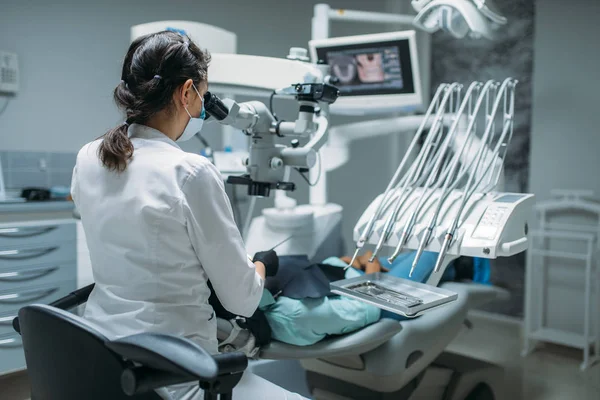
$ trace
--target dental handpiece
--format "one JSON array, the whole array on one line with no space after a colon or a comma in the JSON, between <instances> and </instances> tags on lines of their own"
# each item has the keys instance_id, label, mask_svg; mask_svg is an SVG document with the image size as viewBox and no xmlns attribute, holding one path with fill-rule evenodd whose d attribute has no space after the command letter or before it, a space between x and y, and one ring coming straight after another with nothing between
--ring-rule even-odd
<instances>
[{"instance_id":1,"label":"dental handpiece","mask_svg":"<svg viewBox=\"0 0 600 400\"><path fill-rule=\"evenodd\" d=\"M430 240L437 223L442 208L445 202L449 197L452 192L458 185L462 178L460 175L450 186L442 189L440 197L438 198L436 208L430 220L418 247L417 252L413 260L409 274L410 278L418 262ZM447 181L451 180L452 174L456 171L452 171L447 177Z\"/></svg>"},{"instance_id":2,"label":"dental handpiece","mask_svg":"<svg viewBox=\"0 0 600 400\"><path fill-rule=\"evenodd\" d=\"M464 198L467 201L463 201L455 218L450 229L447 232L444 238L444 242L443 243L434 268L434 272L438 272L443 262L453 240L466 204L472 197L480 183L482 182L486 175L492 163L488 163L488 165L485 170L483 174L480 178L477 184L471 189L468 192Z\"/></svg>"},{"instance_id":3,"label":"dental handpiece","mask_svg":"<svg viewBox=\"0 0 600 400\"><path fill-rule=\"evenodd\" d=\"M419 177L419 175L415 174L415 171L420 170L423 161L426 156L424 158L424 153L420 153L418 158L415 160L408 173L405 177L407 178L401 190L400 196L397 200L396 205L393 211L387 219L380 239L377 245L369 262L373 262L378 253L389 238L393 229L393 225L400 210L406 201L412 194L416 188L422 184L425 177L424 174Z\"/></svg>"},{"instance_id":4,"label":"dental handpiece","mask_svg":"<svg viewBox=\"0 0 600 400\"><path fill-rule=\"evenodd\" d=\"M373 262L378 253L386 242L388 241L397 219L397 216L407 200L411 197L414 192L424 181L432 166L432 163L428 163L426 172L420 175L416 174L410 176L412 180L410 184L406 185L402 188L402 197L397 200L396 205L393 211L386 221L381 237L369 261ZM413 167L420 171L423 164L421 162L418 164L413 164ZM422 162L426 157L426 156L421 158ZM412 168L411 171L415 172Z\"/></svg>"},{"instance_id":5,"label":"dental handpiece","mask_svg":"<svg viewBox=\"0 0 600 400\"><path fill-rule=\"evenodd\" d=\"M397 198L402 194L398 193L398 189L396 188L394 193L388 200L382 210L382 214L386 215L385 214L394 203ZM344 269L345 270L349 268L355 261L358 255L358 250L360 250L361 249L357 247L357 248L351 261Z\"/></svg>"},{"instance_id":6,"label":"dental handpiece","mask_svg":"<svg viewBox=\"0 0 600 400\"><path fill-rule=\"evenodd\" d=\"M483 142L480 150L479 159L476 168L478 171L480 162L486 162L487 164L476 183L471 185L468 196L470 198L481 185L483 181L490 171L490 167L493 167L489 176L493 176L496 166L496 162L500 153L500 148L505 147L504 154L506 154L507 147L513 132L514 122L514 91L511 92L511 100L510 111L506 112L507 108L506 99L508 88L515 89L516 81L511 78L507 78L504 82L497 96L492 113L495 115L501 98L505 99L504 100L503 127L498 140L494 148L490 148ZM481 192L487 193L489 187L489 183ZM495 122L491 128L493 132L495 126ZM491 145L492 135L489 139ZM473 183L471 178L469 183ZM474 172L473 176L478 175ZM507 141L507 134L509 138ZM501 171L501 164L499 169Z\"/></svg>"},{"instance_id":7,"label":"dental handpiece","mask_svg":"<svg viewBox=\"0 0 600 400\"><path fill-rule=\"evenodd\" d=\"M461 202L461 204L451 225L445 236L443 243L434 268L434 272L438 272L450 247L452 241L463 211L466 204L473 194L478 185L476 185L472 188L476 173L473 172L469 177ZM482 144L477 156L477 160L473 171L477 170L487 147L486 145L492 129L494 125L493 121L488 118L487 125L482 140ZM509 85L514 81L510 78L504 81L497 93L492 110L488 115L495 115L499 106L501 98ZM494 161L493 158L490 164L489 162L486 171L479 180L479 182L484 178L490 166ZM484 93L482 93L477 105L480 106L483 99ZM502 136L506 135L506 126L503 130ZM485 87L488 87L491 81L488 81ZM489 94L486 90L485 95ZM502 140L497 144L500 145Z\"/></svg>"},{"instance_id":8,"label":"dental handpiece","mask_svg":"<svg viewBox=\"0 0 600 400\"><path fill-rule=\"evenodd\" d=\"M436 103L444 92L448 86L448 84L441 84L437 89L435 94L425 115L423 121L413 139L394 175L390 181L385 191L381 202L369 220L357 242L356 243L356 248L351 261L350 265L354 263L358 254L364 245L369 240L374 225L381 212L384 204L390 192L395 185L398 178L405 166L413 151L420 139L429 118L436 106Z\"/></svg>"},{"instance_id":9,"label":"dental handpiece","mask_svg":"<svg viewBox=\"0 0 600 400\"><path fill-rule=\"evenodd\" d=\"M435 185L432 188L428 189L429 193L423 193L415 210L409 222L405 227L406 234L403 233L403 236L405 242L412 231L413 230L419 215L431 197L436 191L446 175L450 169L450 165L447 165L442 175ZM426 241L421 240L417 253L413 262L409 274L411 278L419 258L424 250L424 242L426 246ZM405 245L405 244L400 242L399 244ZM397 247L401 250L400 246Z\"/></svg>"},{"instance_id":10,"label":"dental handpiece","mask_svg":"<svg viewBox=\"0 0 600 400\"><path fill-rule=\"evenodd\" d=\"M505 125L504 129L507 129L506 125L508 124L509 126L508 138L506 140L504 132L499 141L502 145L498 146L492 157L495 158L499 156L500 151L500 147L505 147L502 156L498 159L505 160L509 145L512 140L514 127L514 114L515 92L516 85L518 84L518 80L512 80L511 85L510 83L508 93L504 94L503 124ZM496 167L494 163L494 168L490 176L490 184L482 190L484 193L488 193L497 185L501 175L503 167L503 162L499 163L497 172L494 174Z\"/></svg>"},{"instance_id":11,"label":"dental handpiece","mask_svg":"<svg viewBox=\"0 0 600 400\"><path fill-rule=\"evenodd\" d=\"M429 163L427 163L426 171L422 171L423 164L417 173L421 174L419 182L416 186L420 186L427 176L426 188L431 185L431 181L436 175L440 167L446 153L449 136L445 138L441 146L438 145L442 141L440 136L443 132L443 125L441 122L444 116L443 111L448 101L455 90L460 89L461 85L456 83L449 86L442 100L434 121L430 134L428 135L427 142L424 146L425 154L422 160L428 159L433 146L432 142L436 141L435 144L435 149L439 148L441 149L433 154ZM410 232L407 227L412 225L415 213L414 211L405 227L399 242L393 254L387 261L393 262L402 249ZM391 233L397 220L397 216L404 202L398 204L397 208L392 216L393 218L389 220L388 229L378 244L377 251L383 246L384 242L388 240ZM416 188L415 186L408 196L409 198ZM418 210L420 203L416 209Z\"/></svg>"},{"instance_id":12,"label":"dental handpiece","mask_svg":"<svg viewBox=\"0 0 600 400\"><path fill-rule=\"evenodd\" d=\"M489 91L497 83L491 80L486 82L481 91L473 111L472 116L467 129L467 136L459 154L459 158L466 148L470 138L474 132L473 129L476 123L476 118L473 116L477 115L482 105L484 100L489 101ZM460 215L463 205L461 207L457 216L453 222L452 226L446 233L440 253L436 262L435 272L437 272L439 269L451 242L454 236L455 226ZM464 174L471 170L476 171L480 162L482 153L487 139L486 135L490 132L486 130L483 140L475 158L470 162L468 167L463 170L461 175L455 184L461 179ZM470 174L469 181L466 186L462 201L463 203L468 191L475 172L474 172ZM475 169L471 168L475 163Z\"/></svg>"},{"instance_id":13,"label":"dental handpiece","mask_svg":"<svg viewBox=\"0 0 600 400\"><path fill-rule=\"evenodd\" d=\"M380 213L385 214L391 205L394 204L394 200L400 195L396 192L390 195L391 192L386 191L383 196L381 202L378 206L375 213L371 217L363 231L360 238L356 243L356 248L350 263L344 269L348 269L355 261L360 251L364 245L369 239L372 233L372 229L377 217ZM399 184L400 186L404 182L404 178ZM397 191L397 188L393 189Z\"/></svg>"},{"instance_id":14,"label":"dental handpiece","mask_svg":"<svg viewBox=\"0 0 600 400\"><path fill-rule=\"evenodd\" d=\"M402 231L401 237L392 255L389 257L388 262L393 262L401 252L409 237L412 232L418 216L425 205L429 200L449 172L450 165L447 165L442 172L435 183L431 182L428 182L421 195L415 208L409 217ZM413 269L412 267L409 276L412 276ZM436 176L433 173L430 178Z\"/></svg>"},{"instance_id":15,"label":"dental handpiece","mask_svg":"<svg viewBox=\"0 0 600 400\"><path fill-rule=\"evenodd\" d=\"M404 167L405 161L408 160L408 154L413 150L411 147L403 159L401 164L396 171L395 175L389 183L383 196L376 210L370 218L359 239L356 243L356 248L349 266L353 264L365 243L369 240L372 233L375 222L378 220L380 215L384 214L384 209L387 210L390 204L393 204L393 198L392 191L398 188L393 188L397 180L399 174ZM400 186L405 187L408 181L407 176L404 176L398 184ZM414 162L409 171L409 173L414 170L415 165ZM417 143L416 142L413 138L413 143ZM419 136L416 134L415 139Z\"/></svg>"},{"instance_id":16,"label":"dental handpiece","mask_svg":"<svg viewBox=\"0 0 600 400\"><path fill-rule=\"evenodd\" d=\"M449 135L453 141L460 123L460 119L468 106L469 110L469 124L465 135L465 139L459 151L455 155L451 163L450 170L446 178L440 195L437 201L436 208L432 216L422 237L410 270L409 276L412 276L412 274L430 240L436 225L442 206L451 193L458 185L468 169L456 171L461 157L466 148L470 146L475 124L474 120L475 118L471 110L471 105L473 94L481 88L482 83L478 82L473 82L469 87L461 104L457 112L455 121L451 127ZM454 183L450 183L455 176Z\"/></svg>"},{"instance_id":17,"label":"dental handpiece","mask_svg":"<svg viewBox=\"0 0 600 400\"><path fill-rule=\"evenodd\" d=\"M469 179L463 191L463 195L461 197L461 204L455 217L446 233L434 268L434 272L438 272L442 265L446 255L454 238L455 234L462 212L467 201L472 195L471 187L473 179L480 164L481 158L486 146L486 138L484 133L484 138L481 143L481 146L477 153L476 158L470 163L468 167L463 170L459 180L466 174L469 174ZM485 86L479 99L483 100L484 92L487 92ZM480 107L481 103L479 100L476 109L477 111ZM449 192L453 189L449 188Z\"/></svg>"},{"instance_id":18,"label":"dental handpiece","mask_svg":"<svg viewBox=\"0 0 600 400\"><path fill-rule=\"evenodd\" d=\"M510 118L506 118L503 124L503 129L499 140L494 149L489 156L489 160L484 170L479 179L476 183L471 189L469 195L472 196L482 183L484 179L490 171L490 167L495 166L495 162L499 153L500 149L504 144L505 139L507 134L512 131L513 123L512 117L508 117ZM489 189L489 185L482 189L482 194L487 194ZM492 174L495 169L492 169Z\"/></svg>"},{"instance_id":19,"label":"dental handpiece","mask_svg":"<svg viewBox=\"0 0 600 400\"><path fill-rule=\"evenodd\" d=\"M395 207L390 215L387 219L384 226L382 234L374 251L372 256L368 262L373 262L377 254L388 239L391 232L391 224L394 219L397 212L398 207L400 207L411 194L412 190L406 193L407 188L406 185L401 189L401 193L399 197L396 201L397 207Z\"/></svg>"},{"instance_id":20,"label":"dental handpiece","mask_svg":"<svg viewBox=\"0 0 600 400\"><path fill-rule=\"evenodd\" d=\"M436 208L429 222L418 248L410 270L409 277L413 275L412 274L430 240L437 223L442 208L445 202L459 182L462 177L460 175L453 183L450 187L445 187L442 191L440 197L438 198ZM451 179L451 175L449 175L447 179Z\"/></svg>"},{"instance_id":21,"label":"dental handpiece","mask_svg":"<svg viewBox=\"0 0 600 400\"><path fill-rule=\"evenodd\" d=\"M419 203L410 218L404 229L400 240L393 254L389 260L391 262L398 256L412 231L421 213L425 206L443 183L443 188L441 194L438 199L433 201L437 206L421 239L408 276L411 277L422 254L425 248L428 244L444 200L453 188L457 186L461 178L455 180L453 184L448 188L449 183L455 174L460 154L452 158L447 158L438 179L434 182L428 182L426 187L419 200ZM435 171L439 170L448 150L448 144L453 140L455 135L459 117L465 109L463 104L451 129L446 142L442 158L438 159L438 164Z\"/></svg>"},{"instance_id":22,"label":"dental handpiece","mask_svg":"<svg viewBox=\"0 0 600 400\"><path fill-rule=\"evenodd\" d=\"M409 199L416 188L416 186L409 187L407 193L403 193L402 197L397 200L396 206L391 214L387 219L385 223L382 235L375 248L369 262L373 262L378 253L386 242L388 241L393 229L398 214L401 209L404 205L407 199Z\"/></svg>"}]
</instances>

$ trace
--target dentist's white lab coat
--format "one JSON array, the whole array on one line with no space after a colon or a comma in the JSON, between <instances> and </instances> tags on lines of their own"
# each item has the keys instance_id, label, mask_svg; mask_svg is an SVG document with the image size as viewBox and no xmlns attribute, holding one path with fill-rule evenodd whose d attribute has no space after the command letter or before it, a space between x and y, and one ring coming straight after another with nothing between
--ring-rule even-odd
<instances>
[{"instance_id":1,"label":"dentist's white lab coat","mask_svg":"<svg viewBox=\"0 0 600 400\"><path fill-rule=\"evenodd\" d=\"M196 342L212 353L217 353L216 319L208 302L210 292L206 284L209 279L222 305L231 312L243 316L251 316L258 306L263 290L263 281L248 260L242 239L236 225L219 171L204 157L182 151L176 143L160 132L142 125L132 124L128 130L135 149L127 169L121 173L112 172L103 167L97 155L100 139L84 146L78 155L72 181L72 196L80 214L86 236L96 285L87 302L84 317L115 338L142 332L157 332L184 336Z\"/></svg>"}]
</instances>

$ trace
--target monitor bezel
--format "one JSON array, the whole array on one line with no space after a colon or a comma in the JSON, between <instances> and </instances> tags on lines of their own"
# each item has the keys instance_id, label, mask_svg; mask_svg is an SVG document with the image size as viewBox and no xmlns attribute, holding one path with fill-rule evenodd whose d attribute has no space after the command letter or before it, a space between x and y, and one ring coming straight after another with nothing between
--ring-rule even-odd
<instances>
[{"instance_id":1,"label":"monitor bezel","mask_svg":"<svg viewBox=\"0 0 600 400\"><path fill-rule=\"evenodd\" d=\"M376 94L340 96L331 107L331 111L343 114L366 114L374 112L401 112L421 109L423 105L422 86L420 75L418 54L416 40L416 32L413 30L374 34L349 36L310 40L309 47L312 62L317 63L317 49L332 48L346 45L351 46L389 43L396 46L398 41L407 40L408 42L414 92L410 93Z\"/></svg>"}]
</instances>

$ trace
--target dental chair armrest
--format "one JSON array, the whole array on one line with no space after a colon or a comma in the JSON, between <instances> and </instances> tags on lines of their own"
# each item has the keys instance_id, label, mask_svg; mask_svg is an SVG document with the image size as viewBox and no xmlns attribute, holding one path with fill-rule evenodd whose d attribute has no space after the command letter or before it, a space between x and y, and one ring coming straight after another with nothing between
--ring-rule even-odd
<instances>
[{"instance_id":1,"label":"dental chair armrest","mask_svg":"<svg viewBox=\"0 0 600 400\"><path fill-rule=\"evenodd\" d=\"M345 356L360 354L370 351L380 346L401 331L402 327L398 321L387 319L382 319L373 324L354 332L339 336L331 337L309 346L297 346L275 341L263 348L260 354L260 359L271 359L275 360L290 359L310 359Z\"/></svg>"},{"instance_id":2,"label":"dental chair armrest","mask_svg":"<svg viewBox=\"0 0 600 400\"><path fill-rule=\"evenodd\" d=\"M78 306L88 301L88 299L95 285L96 284L90 284L67 295L49 304L50 306L64 310L68 310ZM20 334L21 333L20 329L19 318L17 317L13 319L12 325L15 331Z\"/></svg>"},{"instance_id":3,"label":"dental chair armrest","mask_svg":"<svg viewBox=\"0 0 600 400\"><path fill-rule=\"evenodd\" d=\"M131 367L125 370L122 375L122 386L127 395L132 395L146 392L165 386L188 382L199 381L202 388L210 388L213 383L220 385L225 392L230 391L239 381L248 364L248 358L242 353L228 353L212 355L196 343L188 339L176 336L154 333L142 333L104 343L107 347L127 360L142 366Z\"/></svg>"},{"instance_id":4,"label":"dental chair armrest","mask_svg":"<svg viewBox=\"0 0 600 400\"><path fill-rule=\"evenodd\" d=\"M468 309L473 309L494 301L506 301L510 299L510 294L507 290L494 286L475 283L447 282L439 286L445 289L458 293L458 292L467 294Z\"/></svg>"}]
</instances>

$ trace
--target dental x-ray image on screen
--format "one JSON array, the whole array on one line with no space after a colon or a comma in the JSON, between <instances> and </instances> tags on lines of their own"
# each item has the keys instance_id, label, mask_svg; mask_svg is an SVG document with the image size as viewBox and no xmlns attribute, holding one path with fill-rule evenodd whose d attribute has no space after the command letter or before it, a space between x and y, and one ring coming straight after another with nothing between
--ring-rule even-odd
<instances>
[{"instance_id":1,"label":"dental x-ray image on screen","mask_svg":"<svg viewBox=\"0 0 600 400\"><path fill-rule=\"evenodd\" d=\"M311 40L309 44L312 62L329 66L329 74L336 79L334 85L339 89L340 95L335 104L329 108L332 113L343 115L358 115L421 111L424 105L423 86L420 76L419 59L417 49L416 32L406 31L317 39ZM425 93L430 92L427 87Z\"/></svg>"},{"instance_id":2,"label":"dental x-ray image on screen","mask_svg":"<svg viewBox=\"0 0 600 400\"><path fill-rule=\"evenodd\" d=\"M346 49L331 51L327 51L327 59L331 68L331 73L339 79L338 87L343 94L358 94L365 91L371 91L379 89L391 89L402 90L404 85L398 48L394 46L387 47Z\"/></svg>"}]
</instances>

